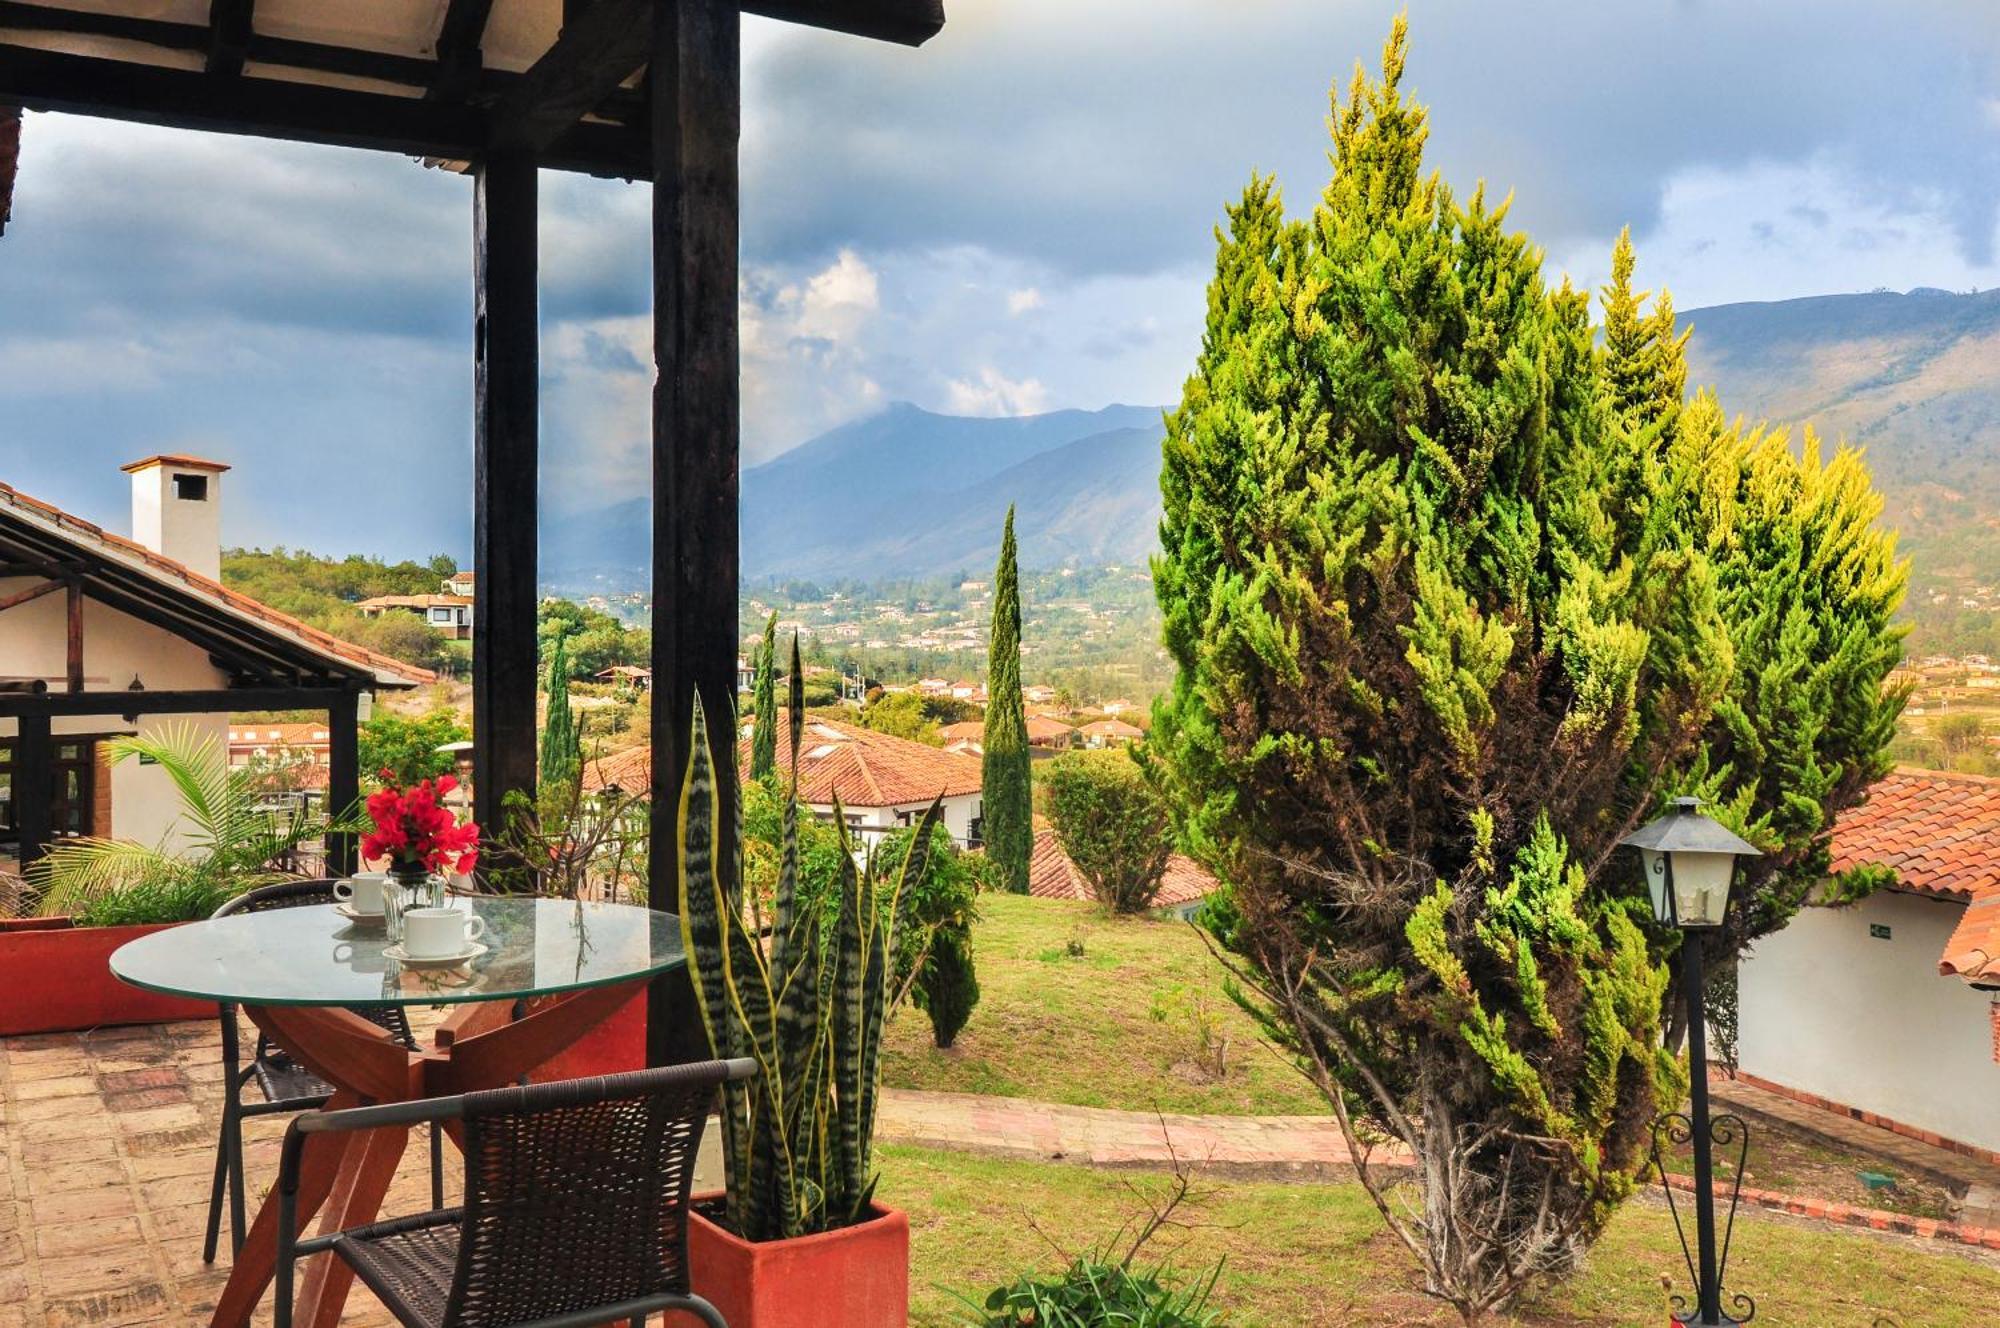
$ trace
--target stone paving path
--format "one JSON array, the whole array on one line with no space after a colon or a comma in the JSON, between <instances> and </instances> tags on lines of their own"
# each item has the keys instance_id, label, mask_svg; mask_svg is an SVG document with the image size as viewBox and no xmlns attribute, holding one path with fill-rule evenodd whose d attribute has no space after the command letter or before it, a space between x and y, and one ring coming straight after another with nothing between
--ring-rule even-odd
<instances>
[{"instance_id":1,"label":"stone paving path","mask_svg":"<svg viewBox=\"0 0 2000 1328\"><path fill-rule=\"evenodd\" d=\"M1711 1080L1710 1093L1717 1105L1780 1121L1843 1146L1895 1162L1905 1168L1968 1187L1966 1200L1956 1219L1964 1224L2000 1228L2000 1166L1885 1129L1839 1112L1806 1104L1750 1083L1718 1078Z\"/></svg>"},{"instance_id":2,"label":"stone paving path","mask_svg":"<svg viewBox=\"0 0 2000 1328\"><path fill-rule=\"evenodd\" d=\"M1352 1160L1334 1120L1315 1116L1231 1117L1144 1113L1072 1106L967 1094L887 1089L877 1118L878 1141L1113 1167L1161 1167L1178 1160L1212 1171L1262 1178L1341 1179L1353 1176ZM1374 1160L1388 1166L1403 1159L1385 1148Z\"/></svg>"}]
</instances>

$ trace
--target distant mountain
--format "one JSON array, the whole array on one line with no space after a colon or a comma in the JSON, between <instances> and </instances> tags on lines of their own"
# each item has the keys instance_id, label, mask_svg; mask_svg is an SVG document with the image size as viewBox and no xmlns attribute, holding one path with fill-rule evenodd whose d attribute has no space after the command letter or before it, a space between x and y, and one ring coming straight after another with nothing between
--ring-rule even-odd
<instances>
[{"instance_id":1,"label":"distant mountain","mask_svg":"<svg viewBox=\"0 0 2000 1328\"><path fill-rule=\"evenodd\" d=\"M1121 405L1010 418L956 417L898 404L819 436L741 475L743 570L746 576L785 575L876 577L983 569L994 559L1006 505L1018 503L1017 531L1024 566L1136 560L1151 547L1158 502L1160 408ZM644 577L650 543L650 500L641 498L580 516L543 523L544 581L561 588L627 588Z\"/></svg>"},{"instance_id":2,"label":"distant mountain","mask_svg":"<svg viewBox=\"0 0 2000 1328\"><path fill-rule=\"evenodd\" d=\"M1885 292L1718 306L1687 314L1695 330L1690 348L1692 379L1715 386L1725 410L1754 420L1813 424L1829 446L1838 436L1865 448L1871 470L1888 503L1884 520L1903 531L1903 549L1913 557L1918 584L2000 580L2000 290L1966 295L1922 288L1903 294Z\"/></svg>"},{"instance_id":3,"label":"distant mountain","mask_svg":"<svg viewBox=\"0 0 2000 1328\"><path fill-rule=\"evenodd\" d=\"M1140 561L1153 547L1158 516L1160 408L1125 406L1007 419L957 418L902 404L842 426L742 475L743 560L745 574L874 577L982 572L992 563L1005 506L1015 503L1024 566ZM1754 421L1813 422L1829 444L1839 436L1863 446L1928 601L1934 586L2000 585L2000 291L1967 295L1921 289L1709 307L1688 312L1692 382L1716 387L1726 410ZM649 541L648 502L642 499L544 526L544 566L558 587L642 588Z\"/></svg>"}]
</instances>

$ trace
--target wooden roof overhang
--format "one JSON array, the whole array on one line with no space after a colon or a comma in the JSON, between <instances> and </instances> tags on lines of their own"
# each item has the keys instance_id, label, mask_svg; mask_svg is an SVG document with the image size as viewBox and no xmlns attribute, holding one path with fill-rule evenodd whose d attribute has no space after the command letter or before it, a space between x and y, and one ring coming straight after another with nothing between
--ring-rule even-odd
<instances>
[{"instance_id":1,"label":"wooden roof overhang","mask_svg":"<svg viewBox=\"0 0 2000 1328\"><path fill-rule=\"evenodd\" d=\"M502 150L529 150L541 167L628 178L651 177L650 130L643 86L657 0L135 0L0 0L0 103L162 125L388 151L444 162L472 162ZM943 26L942 0L742 0L742 11L914 46Z\"/></svg>"},{"instance_id":2,"label":"wooden roof overhang","mask_svg":"<svg viewBox=\"0 0 2000 1328\"><path fill-rule=\"evenodd\" d=\"M206 651L214 664L229 673L231 687L289 691L406 689L429 678L423 671L402 668L274 614L198 579L178 565L121 543L80 522L74 531L65 528L65 518L17 503L0 503L0 575L45 577L124 614L175 635ZM122 692L112 699L96 692L64 700L0 700L0 707L59 707L81 713L107 712L133 700ZM95 703L99 711L78 709Z\"/></svg>"}]
</instances>

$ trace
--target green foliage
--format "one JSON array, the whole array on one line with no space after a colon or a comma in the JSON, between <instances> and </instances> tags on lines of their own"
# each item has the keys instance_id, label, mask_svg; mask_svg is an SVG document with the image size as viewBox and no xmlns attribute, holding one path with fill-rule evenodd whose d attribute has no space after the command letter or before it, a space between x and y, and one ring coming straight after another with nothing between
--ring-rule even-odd
<instances>
[{"instance_id":1,"label":"green foliage","mask_svg":"<svg viewBox=\"0 0 2000 1328\"><path fill-rule=\"evenodd\" d=\"M1168 1264L1137 1272L1124 1265L1078 1257L1060 1274L1050 1278L1029 1273L993 1290L964 1323L970 1328L1102 1328L1109 1325L1136 1328L1211 1328L1224 1322L1221 1313L1208 1307L1220 1264L1182 1287Z\"/></svg>"},{"instance_id":2,"label":"green foliage","mask_svg":"<svg viewBox=\"0 0 2000 1328\"><path fill-rule=\"evenodd\" d=\"M404 787L426 778L455 772L456 755L437 751L440 746L469 740L471 735L454 711L439 709L414 719L388 712L377 713L359 729L359 763L365 779L387 770L393 783Z\"/></svg>"},{"instance_id":3,"label":"green foliage","mask_svg":"<svg viewBox=\"0 0 2000 1328\"><path fill-rule=\"evenodd\" d=\"M135 921L176 921L208 916L222 901L243 891L296 876L288 867L303 846L338 828L355 828L351 814L334 822L299 805L282 811L263 810L254 775L229 766L225 748L218 740L189 726L176 726L154 734L110 739L107 752L113 765L138 758L155 764L173 785L181 804L173 827L177 848L92 837L59 838L27 872L30 889L43 913L75 913L90 926Z\"/></svg>"},{"instance_id":4,"label":"green foliage","mask_svg":"<svg viewBox=\"0 0 2000 1328\"><path fill-rule=\"evenodd\" d=\"M923 877L939 804L926 811L899 872L886 880L844 852L837 909L803 907L799 894L797 758L804 720L799 652L795 642L788 727L794 774L784 809L778 886L768 919L749 890L726 890L717 855L733 854L742 881L742 827L721 824L716 771L706 718L696 698L690 758L678 806L681 854L678 906L689 967L710 1045L718 1057L755 1059L757 1077L725 1087L721 1112L728 1183L726 1223L737 1235L756 1242L834 1230L865 1218L873 1195L872 1140L879 1089L879 1054L898 937L912 882ZM835 807L836 832L847 849L844 819Z\"/></svg>"},{"instance_id":5,"label":"green foliage","mask_svg":"<svg viewBox=\"0 0 2000 1328\"><path fill-rule=\"evenodd\" d=\"M876 731L935 746L941 745L940 725L929 715L927 699L914 691L882 694L867 704L861 712L860 721L863 726Z\"/></svg>"},{"instance_id":6,"label":"green foliage","mask_svg":"<svg viewBox=\"0 0 2000 1328\"><path fill-rule=\"evenodd\" d=\"M891 988L896 1003L907 992L930 1020L935 1046L949 1049L981 997L974 963L972 935L982 859L958 851L945 827L938 825L932 830L927 869L911 884L907 918L898 938ZM914 827L889 834L875 850L875 871L884 876L897 874L915 839Z\"/></svg>"},{"instance_id":7,"label":"green foliage","mask_svg":"<svg viewBox=\"0 0 2000 1328\"><path fill-rule=\"evenodd\" d=\"M1009 506L995 575L983 747L982 811L984 848L1009 892L1027 894L1033 841L1031 772L1020 673L1021 611L1013 508Z\"/></svg>"},{"instance_id":8,"label":"green foliage","mask_svg":"<svg viewBox=\"0 0 2000 1328\"><path fill-rule=\"evenodd\" d=\"M1124 750L1070 752L1046 763L1038 774L1047 813L1061 844L1101 905L1115 912L1136 913L1151 908L1158 893L1172 846L1167 806Z\"/></svg>"},{"instance_id":9,"label":"green foliage","mask_svg":"<svg viewBox=\"0 0 2000 1328\"><path fill-rule=\"evenodd\" d=\"M538 782L545 795L549 790L567 790L578 783L583 761L580 729L570 704L568 649L568 637L558 637L550 653L546 681L546 710L540 755Z\"/></svg>"},{"instance_id":10,"label":"green foliage","mask_svg":"<svg viewBox=\"0 0 2000 1328\"><path fill-rule=\"evenodd\" d=\"M413 613L392 612L373 618L364 618L354 606L360 600L385 595L438 594L443 581L458 570L453 560L441 554L424 564L410 561L392 564L358 554L334 560L281 547L270 550L228 550L221 561L224 584L335 636L421 668L451 672L457 663L446 638Z\"/></svg>"},{"instance_id":11,"label":"green foliage","mask_svg":"<svg viewBox=\"0 0 2000 1328\"><path fill-rule=\"evenodd\" d=\"M1613 851L1618 836L1683 791L1766 850L1730 918L1737 945L1782 924L1825 868L1830 822L1879 772L1900 698L1880 689L1900 650L1890 620L1903 583L1859 457L1729 428L1712 396L1679 405L1687 371L1670 307L1632 292L1629 243L1620 241L1600 347L1584 293L1542 284L1540 255L1477 190L1461 201L1421 163L1428 115L1399 91L1407 34L1396 20L1378 83L1360 75L1333 111L1334 172L1309 221L1288 220L1271 180L1253 179L1220 235L1205 338L1164 444L1162 550L1153 573L1177 680L1156 708L1149 761L1184 842L1235 887L1213 916L1338 1113L1353 1105L1416 1152L1426 1203L1420 1213L1377 1204L1424 1261L1427 1285L1472 1319L1509 1303L1538 1276L1567 1272L1641 1174L1650 1122L1680 1091L1676 1067L1660 1050L1666 981L1630 854Z\"/></svg>"},{"instance_id":12,"label":"green foliage","mask_svg":"<svg viewBox=\"0 0 2000 1328\"><path fill-rule=\"evenodd\" d=\"M761 645L755 661L754 710L751 773L752 779L765 780L774 774L778 722L775 685L776 657L776 614L772 613L767 620Z\"/></svg>"},{"instance_id":13,"label":"green foliage","mask_svg":"<svg viewBox=\"0 0 2000 1328\"><path fill-rule=\"evenodd\" d=\"M646 666L650 662L651 633L644 629L630 629L611 614L563 599L544 599L538 609L538 627L544 659L551 655L558 640L566 643L566 666L570 680L589 679L616 665Z\"/></svg>"}]
</instances>

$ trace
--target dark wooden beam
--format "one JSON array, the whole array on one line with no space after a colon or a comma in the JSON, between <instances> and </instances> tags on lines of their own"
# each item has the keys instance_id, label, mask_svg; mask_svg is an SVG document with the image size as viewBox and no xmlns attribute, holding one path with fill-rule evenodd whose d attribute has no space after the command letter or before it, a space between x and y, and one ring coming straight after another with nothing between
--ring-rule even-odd
<instances>
[{"instance_id":1,"label":"dark wooden beam","mask_svg":"<svg viewBox=\"0 0 2000 1328\"><path fill-rule=\"evenodd\" d=\"M789 22L914 46L920 45L941 30L945 21L943 0L744 0L741 7L745 12Z\"/></svg>"},{"instance_id":2,"label":"dark wooden beam","mask_svg":"<svg viewBox=\"0 0 2000 1328\"><path fill-rule=\"evenodd\" d=\"M674 908L681 859L675 808L691 751L690 720L697 693L705 709L717 766L720 824L733 825L738 794L735 726L738 566L739 343L738 338L738 148L740 133L740 14L735 0L681 0L660 9L651 62L653 170L653 297L656 380L653 402L652 807L649 896L654 907ZM658 1065L710 1055L685 973L654 984L649 1002L648 1060ZM727 878L737 870L734 854L718 853L714 865Z\"/></svg>"},{"instance_id":3,"label":"dark wooden beam","mask_svg":"<svg viewBox=\"0 0 2000 1328\"><path fill-rule=\"evenodd\" d=\"M538 391L539 357L537 172L531 157L511 155L491 159L476 169L474 194L475 366L474 566L479 580L472 659L475 818L491 835L500 833L505 795L511 790L532 794L536 780L538 647Z\"/></svg>"},{"instance_id":4,"label":"dark wooden beam","mask_svg":"<svg viewBox=\"0 0 2000 1328\"><path fill-rule=\"evenodd\" d=\"M255 0L211 0L205 68L210 75L233 77L241 73L248 54L252 33L252 21Z\"/></svg>"},{"instance_id":5,"label":"dark wooden beam","mask_svg":"<svg viewBox=\"0 0 2000 1328\"><path fill-rule=\"evenodd\" d=\"M52 833L52 801L54 790L53 750L49 715L45 714L21 714L18 720L13 755L12 787L20 864L25 869L43 855Z\"/></svg>"},{"instance_id":6,"label":"dark wooden beam","mask_svg":"<svg viewBox=\"0 0 2000 1328\"><path fill-rule=\"evenodd\" d=\"M325 710L334 695L355 690L350 684L336 683L321 687L278 687L266 686L197 690L111 690L77 693L0 692L0 718L86 716L130 716L160 714L213 714L244 710Z\"/></svg>"},{"instance_id":7,"label":"dark wooden beam","mask_svg":"<svg viewBox=\"0 0 2000 1328\"><path fill-rule=\"evenodd\" d=\"M452 160L476 160L488 153L489 116L470 106L252 77L223 78L204 73L11 46L0 46L0 100L25 107L174 127L312 142ZM541 166L628 178L644 178L647 168L643 131L616 124L573 124L541 153Z\"/></svg>"},{"instance_id":8,"label":"dark wooden beam","mask_svg":"<svg viewBox=\"0 0 2000 1328\"><path fill-rule=\"evenodd\" d=\"M482 42L494 0L449 0L437 43L438 72L427 94L432 99L462 100L475 88L483 65Z\"/></svg>"},{"instance_id":9,"label":"dark wooden beam","mask_svg":"<svg viewBox=\"0 0 2000 1328\"><path fill-rule=\"evenodd\" d=\"M325 809L329 818L338 818L359 810L360 779L358 737L358 697L353 692L343 692L327 705L329 746L328 787ZM327 837L327 868L330 874L344 875L354 871L356 844L353 835L344 833Z\"/></svg>"},{"instance_id":10,"label":"dark wooden beam","mask_svg":"<svg viewBox=\"0 0 2000 1328\"><path fill-rule=\"evenodd\" d=\"M59 579L52 579L0 598L0 612L32 601L65 588L66 583Z\"/></svg>"},{"instance_id":11,"label":"dark wooden beam","mask_svg":"<svg viewBox=\"0 0 2000 1328\"><path fill-rule=\"evenodd\" d=\"M66 689L71 693L81 693L84 689L85 678L84 669L83 598L81 582L73 578L66 583Z\"/></svg>"},{"instance_id":12,"label":"dark wooden beam","mask_svg":"<svg viewBox=\"0 0 2000 1328\"><path fill-rule=\"evenodd\" d=\"M645 63L649 52L656 8L671 0L597 0L565 26L557 40L508 92L494 109L492 142L495 154L514 152L538 154L598 107Z\"/></svg>"}]
</instances>

